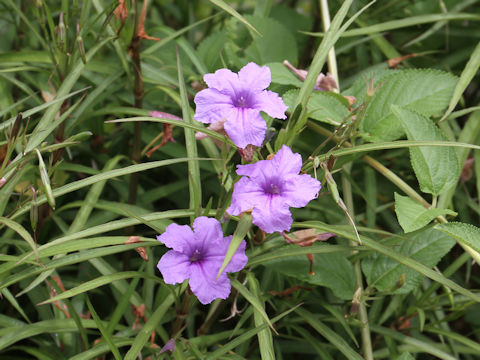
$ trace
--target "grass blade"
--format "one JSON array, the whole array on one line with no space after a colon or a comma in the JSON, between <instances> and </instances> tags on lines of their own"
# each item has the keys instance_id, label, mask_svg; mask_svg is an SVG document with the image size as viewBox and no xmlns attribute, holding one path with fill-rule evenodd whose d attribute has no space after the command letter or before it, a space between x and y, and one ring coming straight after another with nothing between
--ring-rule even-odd
<instances>
[{"instance_id":1,"label":"grass blade","mask_svg":"<svg viewBox=\"0 0 480 360\"><path fill-rule=\"evenodd\" d=\"M188 174L190 198L190 208L195 211L197 217L202 201L202 195L200 171L198 160L193 160L198 156L197 145L194 132L192 129L184 128L187 155L190 159L188 162ZM193 119L187 96L179 54L177 48L177 62L178 78L180 90L182 113L183 118L185 123L189 124L193 124ZM193 223L193 218L191 220Z\"/></svg>"}]
</instances>

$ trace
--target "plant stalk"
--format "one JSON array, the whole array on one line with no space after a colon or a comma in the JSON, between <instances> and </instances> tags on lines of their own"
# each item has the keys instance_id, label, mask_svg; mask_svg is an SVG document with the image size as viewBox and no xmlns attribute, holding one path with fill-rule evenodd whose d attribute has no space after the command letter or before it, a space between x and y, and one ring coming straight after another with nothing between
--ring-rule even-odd
<instances>
[{"instance_id":1,"label":"plant stalk","mask_svg":"<svg viewBox=\"0 0 480 360\"><path fill-rule=\"evenodd\" d=\"M370 329L369 324L367 309L364 301L360 300L359 305L359 314L362 325L361 332L363 353L366 360L374 360L373 354ZM342 182L343 196L348 212L353 219L354 217L354 208L352 186L344 172L342 175ZM356 260L354 263L354 271L355 275L356 291L364 292L362 272L360 265L360 260ZM343 170L347 173L350 173L351 164L349 164L344 166ZM350 240L350 245L354 247L359 245L358 243ZM352 252L356 254L356 251Z\"/></svg>"},{"instance_id":2,"label":"plant stalk","mask_svg":"<svg viewBox=\"0 0 480 360\"><path fill-rule=\"evenodd\" d=\"M140 48L141 39L138 33L138 23L139 19L138 6L138 1L135 1L133 6L135 10L135 15L134 34L130 46L132 53L132 61L134 69L134 107L141 109L143 104L144 87L141 69ZM132 153L131 158L133 163L136 164L140 163L141 157L141 122L134 122L134 132ZM136 204L139 177L139 173L132 173L130 177L128 204Z\"/></svg>"},{"instance_id":3,"label":"plant stalk","mask_svg":"<svg viewBox=\"0 0 480 360\"><path fill-rule=\"evenodd\" d=\"M337 66L335 50L334 46L332 46L327 56L328 69L329 73L333 76L338 87L337 89L333 89L334 92L339 92L339 85L338 70ZM328 4L327 0L320 0L320 6L322 19L323 29L325 33L329 29L331 21L330 18Z\"/></svg>"}]
</instances>

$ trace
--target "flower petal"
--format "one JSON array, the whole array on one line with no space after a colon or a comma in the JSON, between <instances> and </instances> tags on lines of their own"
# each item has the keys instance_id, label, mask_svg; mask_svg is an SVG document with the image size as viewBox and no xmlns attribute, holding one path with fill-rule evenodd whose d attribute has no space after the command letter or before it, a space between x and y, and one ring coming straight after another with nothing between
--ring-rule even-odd
<instances>
[{"instance_id":1,"label":"flower petal","mask_svg":"<svg viewBox=\"0 0 480 360\"><path fill-rule=\"evenodd\" d=\"M221 239L221 241L216 243L209 247L205 260L211 263L215 262L219 264L217 271L218 272L224 260L229 247L233 236L229 236ZM248 258L245 254L246 243L243 239L233 256L226 268L224 272L237 272L243 269L248 262Z\"/></svg>"},{"instance_id":2,"label":"flower petal","mask_svg":"<svg viewBox=\"0 0 480 360\"><path fill-rule=\"evenodd\" d=\"M222 93L215 89L204 89L196 94L194 101L196 105L196 113L195 111L194 119L203 123L214 123L225 118L226 116L234 107L231 97Z\"/></svg>"},{"instance_id":3,"label":"flower petal","mask_svg":"<svg viewBox=\"0 0 480 360\"><path fill-rule=\"evenodd\" d=\"M243 269L248 262L248 258L245 253L246 245L245 239L244 241L243 239L233 256L231 260L224 271L229 272L237 272ZM233 237L234 236L228 236L223 239L223 243L226 244L226 249L224 255L226 255L226 253Z\"/></svg>"},{"instance_id":4,"label":"flower petal","mask_svg":"<svg viewBox=\"0 0 480 360\"><path fill-rule=\"evenodd\" d=\"M192 263L190 279L189 284L192 291L197 297L202 304L207 304L218 298L225 299L229 296L231 288L230 281L226 275L227 274L222 274L216 281L215 279L219 268L214 267L212 268L208 261L201 262Z\"/></svg>"},{"instance_id":5,"label":"flower petal","mask_svg":"<svg viewBox=\"0 0 480 360\"><path fill-rule=\"evenodd\" d=\"M289 230L293 221L288 205L285 204L282 196L270 196L270 199L255 207L252 212L253 223L267 233L280 232Z\"/></svg>"},{"instance_id":6,"label":"flower petal","mask_svg":"<svg viewBox=\"0 0 480 360\"><path fill-rule=\"evenodd\" d=\"M266 123L260 115L259 110L246 108L233 108L226 117L226 121L224 127L226 132L237 147L244 148L250 144L257 146L261 146L265 137Z\"/></svg>"},{"instance_id":7,"label":"flower petal","mask_svg":"<svg viewBox=\"0 0 480 360\"><path fill-rule=\"evenodd\" d=\"M300 172L302 165L302 160L301 155L297 153L293 153L291 149L287 146L283 145L281 149L275 155L272 160L272 165L280 176L284 177L287 175L296 175Z\"/></svg>"},{"instance_id":8,"label":"flower petal","mask_svg":"<svg viewBox=\"0 0 480 360\"><path fill-rule=\"evenodd\" d=\"M270 85L271 81L271 72L269 66L260 66L252 62L251 62L246 65L239 71L238 76L241 82L247 87L253 90L260 91L264 90Z\"/></svg>"},{"instance_id":9,"label":"flower petal","mask_svg":"<svg viewBox=\"0 0 480 360\"><path fill-rule=\"evenodd\" d=\"M298 208L306 206L311 200L315 199L321 187L320 182L311 176L307 174L301 174L291 178L286 181L284 190L282 191L282 195L285 199L285 201L289 206Z\"/></svg>"},{"instance_id":10,"label":"flower petal","mask_svg":"<svg viewBox=\"0 0 480 360\"><path fill-rule=\"evenodd\" d=\"M264 196L264 192L259 183L255 182L248 178L243 177L235 184L232 196L232 201L230 207L226 211L231 215L237 215L254 207L258 202L261 197Z\"/></svg>"},{"instance_id":11,"label":"flower petal","mask_svg":"<svg viewBox=\"0 0 480 360\"><path fill-rule=\"evenodd\" d=\"M216 90L233 98L235 95L237 88L241 85L237 74L228 69L220 69L213 73L204 75L204 80L209 88L217 89Z\"/></svg>"},{"instance_id":12,"label":"flower petal","mask_svg":"<svg viewBox=\"0 0 480 360\"><path fill-rule=\"evenodd\" d=\"M210 218L202 216L195 219L193 225L195 240L196 245L200 247L202 253L206 254L208 253L208 249L213 243L217 242L221 242L223 239L223 232L220 224L218 220L214 218Z\"/></svg>"},{"instance_id":13,"label":"flower petal","mask_svg":"<svg viewBox=\"0 0 480 360\"><path fill-rule=\"evenodd\" d=\"M171 250L164 254L158 263L157 267L162 274L165 283L170 284L182 283L185 280L190 277L190 266L191 264L187 255L181 253L174 250Z\"/></svg>"},{"instance_id":14,"label":"flower petal","mask_svg":"<svg viewBox=\"0 0 480 360\"><path fill-rule=\"evenodd\" d=\"M190 227L186 225L181 226L175 223L172 223L167 227L165 232L161 235L157 236L157 240L161 242L170 248L178 252L188 254L190 250L190 245L194 240L194 234Z\"/></svg>"},{"instance_id":15,"label":"flower petal","mask_svg":"<svg viewBox=\"0 0 480 360\"><path fill-rule=\"evenodd\" d=\"M282 119L286 119L285 111L289 108L284 103L282 98L276 93L271 91L263 91L260 93L256 94L255 99L255 104L252 106L255 108L265 112L270 116L274 118Z\"/></svg>"}]
</instances>

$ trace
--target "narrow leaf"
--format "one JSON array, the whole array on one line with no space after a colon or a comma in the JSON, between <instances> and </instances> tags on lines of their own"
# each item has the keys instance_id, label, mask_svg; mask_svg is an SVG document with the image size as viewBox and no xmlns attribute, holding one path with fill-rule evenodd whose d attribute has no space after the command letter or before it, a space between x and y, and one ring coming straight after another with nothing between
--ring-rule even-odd
<instances>
[{"instance_id":1,"label":"narrow leaf","mask_svg":"<svg viewBox=\"0 0 480 360\"><path fill-rule=\"evenodd\" d=\"M272 334L269 328L265 326L265 329L261 331L257 334L261 357L264 360L275 359L275 352L273 348L273 341ZM249 272L247 275L249 286L252 293L259 301L261 305L265 306L261 293L258 282L253 273ZM261 326L264 324L268 325L260 312L253 307L255 328Z\"/></svg>"},{"instance_id":2,"label":"narrow leaf","mask_svg":"<svg viewBox=\"0 0 480 360\"><path fill-rule=\"evenodd\" d=\"M111 283L115 281L124 279L129 278L144 277L148 277L145 273L141 273L133 271L128 271L126 272L120 272L104 276L100 276L90 281L84 283L72 289L66 291L56 296L42 302L38 305L43 305L54 302L60 300L72 297L86 292ZM153 277L155 280L160 281L159 278Z\"/></svg>"},{"instance_id":3,"label":"narrow leaf","mask_svg":"<svg viewBox=\"0 0 480 360\"><path fill-rule=\"evenodd\" d=\"M249 28L254 31L257 35L262 36L262 34L252 25L234 9L229 5L222 0L208 0L212 3L231 15L239 21L246 25Z\"/></svg>"},{"instance_id":4,"label":"narrow leaf","mask_svg":"<svg viewBox=\"0 0 480 360\"><path fill-rule=\"evenodd\" d=\"M446 119L454 109L461 97L463 93L474 77L477 73L480 66L480 42L479 42L470 57L470 58L460 76L451 99L447 110L443 116L439 121L440 122Z\"/></svg>"},{"instance_id":5,"label":"narrow leaf","mask_svg":"<svg viewBox=\"0 0 480 360\"><path fill-rule=\"evenodd\" d=\"M188 175L190 199L190 208L196 212L200 210L202 199L202 193L200 173L198 160L194 160L197 156L197 145L194 132L192 129L184 128L187 155L191 158L188 162ZM185 123L190 124L194 122L188 100L183 75L179 54L177 48L177 67L181 101L182 115ZM193 223L193 218L191 220Z\"/></svg>"},{"instance_id":6,"label":"narrow leaf","mask_svg":"<svg viewBox=\"0 0 480 360\"><path fill-rule=\"evenodd\" d=\"M363 360L363 357L353 350L345 340L333 330L315 317L315 315L303 309L300 308L295 311L301 316L301 318L305 321L321 335L325 338L339 351L349 360Z\"/></svg>"},{"instance_id":7,"label":"narrow leaf","mask_svg":"<svg viewBox=\"0 0 480 360\"><path fill-rule=\"evenodd\" d=\"M86 303L90 312L91 315L101 333L103 338L108 345L116 360L121 360L122 358L120 354L118 349L112 340L112 338L110 334L106 330L101 321L88 296L87 294L86 299Z\"/></svg>"},{"instance_id":8,"label":"narrow leaf","mask_svg":"<svg viewBox=\"0 0 480 360\"><path fill-rule=\"evenodd\" d=\"M251 214L246 213L242 217L238 223L237 227L234 233L228 249L221 267L218 272L217 279L222 273L230 262L238 248L244 239L250 228L252 223L252 218Z\"/></svg>"},{"instance_id":9,"label":"narrow leaf","mask_svg":"<svg viewBox=\"0 0 480 360\"><path fill-rule=\"evenodd\" d=\"M35 255L37 262L39 261L39 254L38 249L35 243L35 242L30 234L23 226L16 222L8 218L4 217L0 217L0 224L3 224L10 228L21 236L28 244L32 249L32 250Z\"/></svg>"},{"instance_id":10,"label":"narrow leaf","mask_svg":"<svg viewBox=\"0 0 480 360\"><path fill-rule=\"evenodd\" d=\"M237 280L233 279L231 282L233 287L246 299L263 318L270 328L277 334L278 334L276 330L274 328L269 318L264 309L264 308L255 296L243 285L239 282Z\"/></svg>"}]
</instances>

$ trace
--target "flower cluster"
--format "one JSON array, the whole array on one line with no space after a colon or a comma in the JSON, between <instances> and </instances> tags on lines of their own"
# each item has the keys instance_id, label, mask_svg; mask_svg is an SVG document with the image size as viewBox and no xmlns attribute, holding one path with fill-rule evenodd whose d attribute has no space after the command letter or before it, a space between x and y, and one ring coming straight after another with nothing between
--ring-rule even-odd
<instances>
[{"instance_id":1,"label":"flower cluster","mask_svg":"<svg viewBox=\"0 0 480 360\"><path fill-rule=\"evenodd\" d=\"M224 130L238 148L245 148L249 145L261 146L265 137L266 124L259 111L263 111L273 118L286 119L285 111L287 107L277 93L265 90L270 85L271 79L270 69L266 66L261 67L251 61L236 74L227 69L221 69L212 74L205 74L204 79L209 88L198 92L195 97L196 109L194 119L203 123L214 124L224 121Z\"/></svg>"},{"instance_id":2,"label":"flower cluster","mask_svg":"<svg viewBox=\"0 0 480 360\"><path fill-rule=\"evenodd\" d=\"M164 233L156 238L171 249L160 260L157 266L167 284L177 284L189 279L190 288L202 304L207 304L218 298L225 299L229 296L231 288L230 281L225 272L238 272L246 265L248 259L245 253L246 242L243 240L223 273L216 279L217 274L220 269L233 236L224 237L219 223L215 218L199 217L194 220L193 230L187 225L181 226L174 223L169 225Z\"/></svg>"},{"instance_id":3,"label":"flower cluster","mask_svg":"<svg viewBox=\"0 0 480 360\"><path fill-rule=\"evenodd\" d=\"M267 125L259 113L263 111L274 118L285 119L285 112L287 108L278 94L266 90L272 80L269 67L249 63L236 74L227 69L221 69L212 74L207 74L203 77L209 88L198 92L194 100L197 106L194 118L204 123L209 123L212 129L220 132L222 128L240 150L251 155L254 148L263 144ZM223 272L217 277L230 245L232 236L224 237L220 224L215 218L197 217L193 224L193 231L189 226L172 224L157 239L171 249L159 260L158 267L166 284L177 284L189 279L190 288L202 304L207 304L218 298L225 299L230 295L231 285L226 273L241 271L249 259L245 254L245 241L243 240ZM237 174L243 176L234 186L231 205L226 211L232 215L239 215L244 212L251 211L254 224L267 233L289 231L293 222L290 207L301 208L316 197L321 187L320 182L307 174L300 174L303 158L284 145L271 159L258 161L253 164L237 165Z\"/></svg>"},{"instance_id":4,"label":"flower cluster","mask_svg":"<svg viewBox=\"0 0 480 360\"><path fill-rule=\"evenodd\" d=\"M238 215L245 211L252 210L253 223L268 233L285 231L289 230L293 221L289 208L293 207L298 208L306 206L308 202L315 198L321 187L320 182L307 174L299 175L302 165L302 160L300 155L292 152L290 148L284 145L271 160L262 160L252 164L237 166L237 174L244 176L234 186L231 205L226 211L232 215Z\"/></svg>"}]
</instances>

